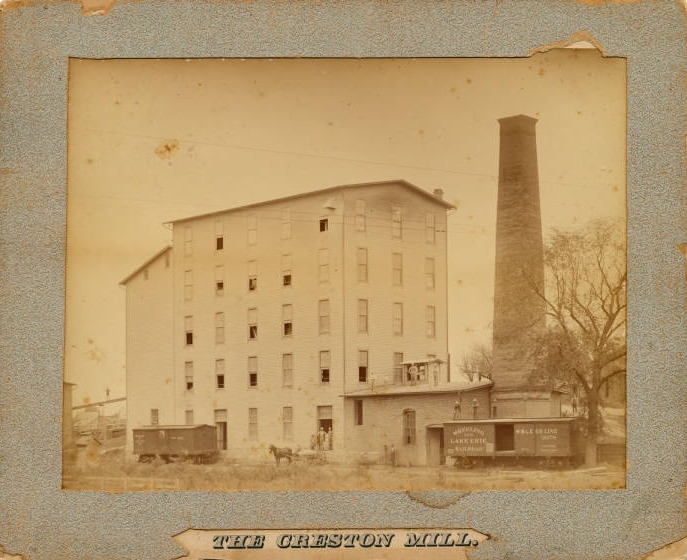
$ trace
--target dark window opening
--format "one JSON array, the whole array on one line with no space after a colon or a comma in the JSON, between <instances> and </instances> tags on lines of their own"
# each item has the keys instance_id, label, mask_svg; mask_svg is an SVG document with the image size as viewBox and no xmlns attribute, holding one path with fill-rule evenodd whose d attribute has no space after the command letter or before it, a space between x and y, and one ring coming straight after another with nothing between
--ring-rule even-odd
<instances>
[{"instance_id":1,"label":"dark window opening","mask_svg":"<svg viewBox=\"0 0 687 560\"><path fill-rule=\"evenodd\" d=\"M283 328L284 336L288 336L292 335L292 323L290 322L286 322L283 324Z\"/></svg>"},{"instance_id":2,"label":"dark window opening","mask_svg":"<svg viewBox=\"0 0 687 560\"><path fill-rule=\"evenodd\" d=\"M403 413L403 440L405 444L411 445L416 443L416 422L415 411L411 409L406 409Z\"/></svg>"},{"instance_id":3,"label":"dark window opening","mask_svg":"<svg viewBox=\"0 0 687 560\"><path fill-rule=\"evenodd\" d=\"M329 383L330 381L330 372L329 368L322 368L321 371L321 382L324 383Z\"/></svg>"},{"instance_id":4,"label":"dark window opening","mask_svg":"<svg viewBox=\"0 0 687 560\"><path fill-rule=\"evenodd\" d=\"M355 425L363 425L363 399L357 399L354 401L355 411Z\"/></svg>"},{"instance_id":5,"label":"dark window opening","mask_svg":"<svg viewBox=\"0 0 687 560\"><path fill-rule=\"evenodd\" d=\"M216 284L216 294L218 295L222 295L224 290L224 282L222 281L217 281Z\"/></svg>"},{"instance_id":6,"label":"dark window opening","mask_svg":"<svg viewBox=\"0 0 687 560\"><path fill-rule=\"evenodd\" d=\"M514 451L515 448L514 443L514 424L495 424L495 451Z\"/></svg>"},{"instance_id":7,"label":"dark window opening","mask_svg":"<svg viewBox=\"0 0 687 560\"><path fill-rule=\"evenodd\" d=\"M319 224L319 231L322 232L328 231L328 219L326 218L322 219L320 219Z\"/></svg>"},{"instance_id":8,"label":"dark window opening","mask_svg":"<svg viewBox=\"0 0 687 560\"><path fill-rule=\"evenodd\" d=\"M249 373L249 386L252 387L256 387L258 384L258 376L257 372L251 372L253 373Z\"/></svg>"},{"instance_id":9,"label":"dark window opening","mask_svg":"<svg viewBox=\"0 0 687 560\"><path fill-rule=\"evenodd\" d=\"M290 273L288 274L284 274L283 277L283 285L286 286L290 286L291 284L291 275Z\"/></svg>"},{"instance_id":10,"label":"dark window opening","mask_svg":"<svg viewBox=\"0 0 687 560\"><path fill-rule=\"evenodd\" d=\"M249 328L249 339L257 339L257 335L258 331L257 325L250 325Z\"/></svg>"},{"instance_id":11,"label":"dark window opening","mask_svg":"<svg viewBox=\"0 0 687 560\"><path fill-rule=\"evenodd\" d=\"M217 237L216 240L216 250L223 250L223 237Z\"/></svg>"},{"instance_id":12,"label":"dark window opening","mask_svg":"<svg viewBox=\"0 0 687 560\"><path fill-rule=\"evenodd\" d=\"M185 334L185 344L188 345L193 345L193 332L191 331L187 331Z\"/></svg>"},{"instance_id":13,"label":"dark window opening","mask_svg":"<svg viewBox=\"0 0 687 560\"><path fill-rule=\"evenodd\" d=\"M257 287L257 278L253 277L250 277L248 281L248 287L249 291L255 291Z\"/></svg>"},{"instance_id":14,"label":"dark window opening","mask_svg":"<svg viewBox=\"0 0 687 560\"><path fill-rule=\"evenodd\" d=\"M218 389L222 389L225 388L225 377L222 373L217 375L216 385Z\"/></svg>"},{"instance_id":15,"label":"dark window opening","mask_svg":"<svg viewBox=\"0 0 687 560\"><path fill-rule=\"evenodd\" d=\"M367 366L359 366L359 382L367 382Z\"/></svg>"},{"instance_id":16,"label":"dark window opening","mask_svg":"<svg viewBox=\"0 0 687 560\"><path fill-rule=\"evenodd\" d=\"M186 383L186 389L188 390L192 390L194 386L194 382L191 380L187 380Z\"/></svg>"}]
</instances>

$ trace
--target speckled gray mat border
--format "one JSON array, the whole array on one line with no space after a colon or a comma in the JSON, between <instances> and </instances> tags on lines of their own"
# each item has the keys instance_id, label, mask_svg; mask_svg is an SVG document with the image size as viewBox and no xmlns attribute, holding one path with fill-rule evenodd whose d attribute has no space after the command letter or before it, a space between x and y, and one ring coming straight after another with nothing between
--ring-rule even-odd
<instances>
[{"instance_id":1,"label":"speckled gray mat border","mask_svg":"<svg viewBox=\"0 0 687 560\"><path fill-rule=\"evenodd\" d=\"M675 247L686 240L684 216L685 17L678 3L667 0L593 6L571 1L524 1L474 2L413 0L405 1L198 2L157 1L118 4L110 15L83 17L77 3L49 3L7 11L2 20L0 131L1 151L0 266L0 542L6 551L33 559L164 559L183 554L169 537L187 528L380 527L472 527L496 537L473 552L473 558L557 559L633 558L683 536L685 525L683 494L686 457L685 263ZM629 403L628 490L596 492L488 492L467 494L447 508L429 508L401 493L170 493L111 495L60 491L60 434L65 222L67 57L71 57L445 56L522 56L538 46L566 39L578 30L588 30L612 56L628 56L629 81Z\"/></svg>"}]
</instances>

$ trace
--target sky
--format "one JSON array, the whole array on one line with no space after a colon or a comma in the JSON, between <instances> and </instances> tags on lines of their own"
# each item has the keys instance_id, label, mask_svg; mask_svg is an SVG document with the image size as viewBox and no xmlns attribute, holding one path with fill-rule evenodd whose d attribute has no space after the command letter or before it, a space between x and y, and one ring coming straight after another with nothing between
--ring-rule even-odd
<instances>
[{"instance_id":1,"label":"sky","mask_svg":"<svg viewBox=\"0 0 687 560\"><path fill-rule=\"evenodd\" d=\"M498 118L522 113L536 118L542 221L545 238L552 228L574 228L596 218L625 219L626 73L624 59L604 58L594 49L558 49L526 58L490 59L314 59L70 60L69 75L65 380L75 383L74 404L93 402L125 396L125 288L118 283L171 240L170 220L338 185L402 178L428 191L439 187L456 207L448 221L449 279L449 351L454 365L471 346L491 340L498 157Z\"/></svg>"}]
</instances>

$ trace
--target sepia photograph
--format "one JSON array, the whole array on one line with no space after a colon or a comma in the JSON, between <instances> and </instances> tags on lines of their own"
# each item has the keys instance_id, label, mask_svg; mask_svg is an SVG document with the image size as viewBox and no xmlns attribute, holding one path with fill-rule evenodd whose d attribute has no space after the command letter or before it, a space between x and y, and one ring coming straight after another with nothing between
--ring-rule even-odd
<instances>
[{"instance_id":1,"label":"sepia photograph","mask_svg":"<svg viewBox=\"0 0 687 560\"><path fill-rule=\"evenodd\" d=\"M625 488L626 473L626 269L626 60L583 49L553 49L528 58L226 59L70 59L68 89L67 241L62 443L64 490L137 491L552 490Z\"/></svg>"}]
</instances>

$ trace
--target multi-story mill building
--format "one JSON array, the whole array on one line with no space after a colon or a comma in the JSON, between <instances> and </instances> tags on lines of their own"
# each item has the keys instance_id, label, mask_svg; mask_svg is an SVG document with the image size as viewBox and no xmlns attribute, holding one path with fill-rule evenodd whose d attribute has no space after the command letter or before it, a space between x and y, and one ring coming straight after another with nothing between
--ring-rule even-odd
<instances>
[{"instance_id":1,"label":"multi-story mill building","mask_svg":"<svg viewBox=\"0 0 687 560\"><path fill-rule=\"evenodd\" d=\"M453 206L442 199L440 191L429 193L403 180L336 187L173 221L173 242L121 282L127 291L127 413L129 444L133 427L155 424L216 424L219 446L230 458L265 458L267 445L308 447L317 431L327 432L332 457L350 461L361 454L379 457L391 450L406 464L422 464L439 458L440 435L432 436L431 425L453 415L456 400L468 398L470 415L488 414L488 385L451 382L447 358L447 213Z\"/></svg>"}]
</instances>

